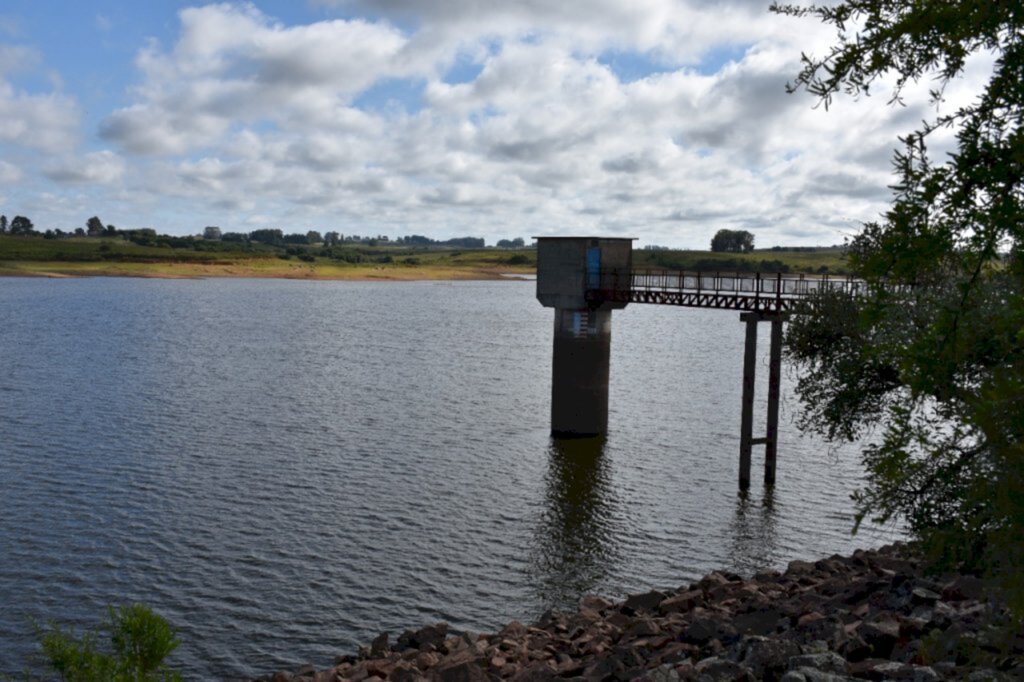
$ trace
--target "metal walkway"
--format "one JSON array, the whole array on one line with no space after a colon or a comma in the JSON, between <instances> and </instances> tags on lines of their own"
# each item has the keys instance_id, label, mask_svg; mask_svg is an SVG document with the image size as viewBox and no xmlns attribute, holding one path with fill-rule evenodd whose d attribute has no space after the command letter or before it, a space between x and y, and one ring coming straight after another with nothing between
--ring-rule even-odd
<instances>
[{"instance_id":1,"label":"metal walkway","mask_svg":"<svg viewBox=\"0 0 1024 682\"><path fill-rule=\"evenodd\" d=\"M866 293L866 282L847 277L823 275L742 273L719 273L660 270L634 271L628 274L628 286L624 286L627 274L621 271L603 270L598 277L594 277L585 293L586 300L596 302L644 303L765 313L789 313L798 308L802 300L817 291L828 290L843 291L855 296Z\"/></svg>"}]
</instances>

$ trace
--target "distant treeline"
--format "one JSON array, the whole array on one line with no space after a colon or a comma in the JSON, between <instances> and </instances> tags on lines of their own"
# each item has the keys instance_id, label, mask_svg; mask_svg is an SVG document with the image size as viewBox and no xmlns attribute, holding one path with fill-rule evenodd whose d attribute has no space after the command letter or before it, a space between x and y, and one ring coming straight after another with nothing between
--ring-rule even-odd
<instances>
[{"instance_id":1,"label":"distant treeline","mask_svg":"<svg viewBox=\"0 0 1024 682\"><path fill-rule=\"evenodd\" d=\"M819 252L825 250L832 250L841 251L847 248L843 245L832 245L828 246L773 246L766 250L777 252L787 252L804 253Z\"/></svg>"},{"instance_id":2,"label":"distant treeline","mask_svg":"<svg viewBox=\"0 0 1024 682\"><path fill-rule=\"evenodd\" d=\"M29 218L20 215L9 221L6 216L0 215L0 235L33 236L49 239L64 239L80 237L119 237L141 246L150 246L204 250L223 250L209 247L211 241L229 245L256 244L278 247L293 245L319 245L330 247L346 244L359 244L373 247L384 245L478 249L486 248L485 239L478 237L460 237L443 240L437 240L421 235L402 236L392 239L386 235L364 236L357 234L344 235L336 231L321 232L314 230L291 233L275 228L264 228L247 232L224 232L217 226L207 226L200 235L176 236L160 234L153 228L119 229L112 225L106 225L96 216L90 217L85 226L71 230L49 229L40 233ZM497 248L524 248L523 238L498 240Z\"/></svg>"},{"instance_id":3,"label":"distant treeline","mask_svg":"<svg viewBox=\"0 0 1024 682\"><path fill-rule=\"evenodd\" d=\"M700 272L752 272L787 273L791 271L791 266L777 259L763 259L759 260L735 258L695 258L682 252L662 251L652 251L650 257L646 259L644 265L666 269L699 271Z\"/></svg>"}]
</instances>

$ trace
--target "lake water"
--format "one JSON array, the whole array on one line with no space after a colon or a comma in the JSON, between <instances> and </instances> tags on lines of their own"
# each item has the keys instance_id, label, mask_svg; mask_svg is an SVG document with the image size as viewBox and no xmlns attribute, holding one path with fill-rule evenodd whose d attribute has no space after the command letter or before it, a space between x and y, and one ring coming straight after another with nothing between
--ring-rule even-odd
<instances>
[{"instance_id":1,"label":"lake water","mask_svg":"<svg viewBox=\"0 0 1024 682\"><path fill-rule=\"evenodd\" d=\"M851 538L851 494L860 474L856 450L832 450L792 426L797 407L788 373L784 376L778 483L772 495L756 484L747 498L736 492L743 327L737 313L635 305L613 315L609 434L605 443L554 443L548 433L553 312L536 303L532 281L371 283L264 280L95 279L0 279L0 672L15 674L28 664L36 639L30 622L54 619L82 628L97 624L109 603L145 602L177 626L183 644L170 660L192 679L255 675L312 662L322 667L377 635L442 620L461 630L486 631L512 619L532 620L549 607L572 607L585 592L615 597L656 587L676 587L720 567L743 573L884 542L896 531L870 528ZM761 357L756 436L761 434L767 362ZM763 448L755 447L754 478L759 481Z\"/></svg>"}]
</instances>

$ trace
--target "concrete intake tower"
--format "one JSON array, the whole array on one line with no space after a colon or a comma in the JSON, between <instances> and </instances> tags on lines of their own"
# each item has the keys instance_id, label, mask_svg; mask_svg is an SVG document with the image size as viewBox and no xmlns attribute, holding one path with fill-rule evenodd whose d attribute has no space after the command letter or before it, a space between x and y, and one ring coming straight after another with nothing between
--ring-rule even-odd
<instances>
[{"instance_id":1,"label":"concrete intake tower","mask_svg":"<svg viewBox=\"0 0 1024 682\"><path fill-rule=\"evenodd\" d=\"M632 267L632 239L596 237L537 237L537 298L542 305L555 309L554 320L551 433L557 437L584 437L604 434L607 429L611 331L611 310L625 308L627 303L621 300L587 301L586 291L628 292Z\"/></svg>"}]
</instances>

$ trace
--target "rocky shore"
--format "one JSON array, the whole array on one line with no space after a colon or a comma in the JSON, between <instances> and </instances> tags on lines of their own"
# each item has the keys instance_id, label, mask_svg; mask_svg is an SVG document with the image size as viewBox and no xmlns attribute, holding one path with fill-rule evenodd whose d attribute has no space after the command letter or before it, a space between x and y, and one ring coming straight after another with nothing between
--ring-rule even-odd
<instances>
[{"instance_id":1,"label":"rocky shore","mask_svg":"<svg viewBox=\"0 0 1024 682\"><path fill-rule=\"evenodd\" d=\"M385 632L355 655L339 656L332 668L321 671L312 666L259 678L261 682L410 681L471 682L503 679L532 682L551 679L700 681L779 680L786 682L821 682L850 679L928 681L937 680L1024 680L1024 632L1012 622L1005 608L985 592L980 580L968 575L925 576L917 559L906 545L899 544L813 562L792 561L784 573L765 572L748 579L718 571L675 591L638 593L617 604L597 597L584 597L576 613L548 613L532 626L514 622L493 634L451 633L445 622L402 633L394 642Z\"/></svg>"}]
</instances>

